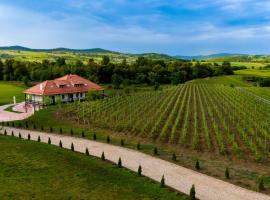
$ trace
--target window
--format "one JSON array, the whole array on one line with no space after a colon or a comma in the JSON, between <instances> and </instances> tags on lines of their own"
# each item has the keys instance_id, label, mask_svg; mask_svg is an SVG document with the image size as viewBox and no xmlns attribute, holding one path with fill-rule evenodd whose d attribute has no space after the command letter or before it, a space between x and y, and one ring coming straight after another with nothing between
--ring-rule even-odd
<instances>
[{"instance_id":1,"label":"window","mask_svg":"<svg viewBox=\"0 0 270 200\"><path fill-rule=\"evenodd\" d=\"M78 94L77 92L76 97L79 98L79 93Z\"/></svg>"},{"instance_id":2,"label":"window","mask_svg":"<svg viewBox=\"0 0 270 200\"><path fill-rule=\"evenodd\" d=\"M65 99L65 95L62 95L62 99Z\"/></svg>"}]
</instances>

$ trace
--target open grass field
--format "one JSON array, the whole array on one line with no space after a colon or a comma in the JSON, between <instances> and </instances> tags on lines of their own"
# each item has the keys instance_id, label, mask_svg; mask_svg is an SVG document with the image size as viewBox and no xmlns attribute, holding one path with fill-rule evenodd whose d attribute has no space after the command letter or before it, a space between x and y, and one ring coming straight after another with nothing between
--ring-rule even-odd
<instances>
[{"instance_id":1,"label":"open grass field","mask_svg":"<svg viewBox=\"0 0 270 200\"><path fill-rule=\"evenodd\" d=\"M121 199L125 200L134 199L152 199L170 199L174 200L185 199L185 197L181 196L175 192L170 191L166 188L160 188L159 184L153 182L146 178L137 176L136 174L124 169L120 169L108 162L104 162L96 158L86 156L82 154L76 153L56 147L31 141L22 140L6 136L0 136L0 161L1 165L0 172L0 195L1 199L29 199L30 197L34 199L102 199L106 200Z\"/></svg>"},{"instance_id":2,"label":"open grass field","mask_svg":"<svg viewBox=\"0 0 270 200\"><path fill-rule=\"evenodd\" d=\"M0 105L6 104L9 103L13 103L13 96L17 96L16 97L17 102L23 101L24 99L24 94L22 92L25 88L23 87L21 83L15 82L8 82L0 81Z\"/></svg>"},{"instance_id":3,"label":"open grass field","mask_svg":"<svg viewBox=\"0 0 270 200\"><path fill-rule=\"evenodd\" d=\"M270 70L266 70L252 69L243 69L245 70L241 70L235 71L235 74L238 75L252 76L259 77L270 77Z\"/></svg>"},{"instance_id":4,"label":"open grass field","mask_svg":"<svg viewBox=\"0 0 270 200\"><path fill-rule=\"evenodd\" d=\"M210 77L202 79L197 79L190 81L190 83L195 84L218 84L230 86L232 85L237 86L243 87L250 86L250 84L244 81L242 76L240 75L232 75L228 76L222 76Z\"/></svg>"}]
</instances>

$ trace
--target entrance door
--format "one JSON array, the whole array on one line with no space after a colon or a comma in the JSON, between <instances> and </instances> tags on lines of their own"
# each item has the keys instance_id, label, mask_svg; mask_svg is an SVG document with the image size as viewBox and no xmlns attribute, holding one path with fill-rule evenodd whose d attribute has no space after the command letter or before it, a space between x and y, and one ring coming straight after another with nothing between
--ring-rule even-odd
<instances>
[{"instance_id":1,"label":"entrance door","mask_svg":"<svg viewBox=\"0 0 270 200\"><path fill-rule=\"evenodd\" d=\"M73 102L73 94L68 94L69 98L69 101Z\"/></svg>"}]
</instances>

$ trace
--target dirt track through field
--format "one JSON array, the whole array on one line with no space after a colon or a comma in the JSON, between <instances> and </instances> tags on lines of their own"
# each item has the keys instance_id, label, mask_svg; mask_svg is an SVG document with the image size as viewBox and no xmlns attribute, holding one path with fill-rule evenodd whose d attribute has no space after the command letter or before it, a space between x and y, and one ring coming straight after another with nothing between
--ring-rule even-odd
<instances>
[{"instance_id":1,"label":"dirt track through field","mask_svg":"<svg viewBox=\"0 0 270 200\"><path fill-rule=\"evenodd\" d=\"M166 186L167 185L183 193L188 194L192 184L194 184L196 189L196 197L202 200L270 200L270 196L245 189L223 181L174 164L152 156L133 150L121 147L85 139L62 135L52 134L43 132L24 130L9 127L5 127L9 136L12 130L17 138L20 132L23 139L26 139L29 133L32 140L37 140L38 136L40 136L42 142L47 143L49 136L52 144L58 146L61 139L64 148L71 149L71 143L74 143L75 151L85 153L85 149L88 148L91 155L98 157L100 157L104 151L106 159L116 163L118 162L119 157L121 157L123 166L131 170L136 172L140 164L142 167L142 174L150 178L159 182L164 174ZM0 132L2 135L4 132L4 128Z\"/></svg>"}]
</instances>

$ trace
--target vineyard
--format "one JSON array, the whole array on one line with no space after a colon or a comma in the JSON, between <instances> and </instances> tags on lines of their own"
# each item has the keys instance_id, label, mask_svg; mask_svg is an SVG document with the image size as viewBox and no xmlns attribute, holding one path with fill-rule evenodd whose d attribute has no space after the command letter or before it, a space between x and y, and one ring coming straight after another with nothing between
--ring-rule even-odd
<instances>
[{"instance_id":1,"label":"vineyard","mask_svg":"<svg viewBox=\"0 0 270 200\"><path fill-rule=\"evenodd\" d=\"M270 107L269 103L248 92L239 89L221 85L197 84L185 84L162 91L139 93L127 96L120 96L92 102L76 103L67 105L64 110L66 116L73 119L77 120L81 123L87 124L133 135L138 137L149 138L162 143L168 143L200 151L208 151L223 154L246 155L250 156L258 161L269 158L270 152Z\"/></svg>"}]
</instances>

